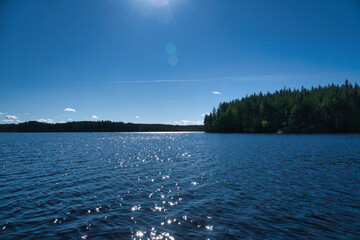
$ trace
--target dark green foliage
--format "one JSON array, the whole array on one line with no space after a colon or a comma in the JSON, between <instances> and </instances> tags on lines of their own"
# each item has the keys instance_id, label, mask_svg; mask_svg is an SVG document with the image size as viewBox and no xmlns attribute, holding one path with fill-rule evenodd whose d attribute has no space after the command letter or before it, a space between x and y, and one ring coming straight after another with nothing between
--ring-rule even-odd
<instances>
[{"instance_id":1,"label":"dark green foliage","mask_svg":"<svg viewBox=\"0 0 360 240\"><path fill-rule=\"evenodd\" d=\"M258 133L265 133L288 132L299 133L303 132L310 133L319 133L323 132L332 133L347 133L360 132L360 90L358 84L352 85L346 80L342 86L332 84L325 87L313 87L309 90L304 88L292 90L285 88L272 94L268 93L264 95L261 92L241 99L220 103L217 109L213 109L212 113L205 116L204 121L204 127L206 132Z\"/></svg>"},{"instance_id":2,"label":"dark green foliage","mask_svg":"<svg viewBox=\"0 0 360 240\"><path fill-rule=\"evenodd\" d=\"M52 123L43 123L35 121L26 122L17 124L0 124L0 132L137 132L178 131L203 131L203 126L199 125L194 125L184 126L176 125L154 124L138 124L118 122L104 121L96 121L98 122L88 121L73 122L50 124Z\"/></svg>"}]
</instances>

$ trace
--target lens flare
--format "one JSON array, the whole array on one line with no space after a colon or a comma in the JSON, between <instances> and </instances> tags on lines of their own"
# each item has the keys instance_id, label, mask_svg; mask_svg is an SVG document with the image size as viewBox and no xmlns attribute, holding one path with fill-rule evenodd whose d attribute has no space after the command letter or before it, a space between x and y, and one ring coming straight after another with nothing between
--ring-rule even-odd
<instances>
[{"instance_id":1,"label":"lens flare","mask_svg":"<svg viewBox=\"0 0 360 240\"><path fill-rule=\"evenodd\" d=\"M158 8L156 12L157 18L160 23L164 24L168 24L172 19L172 14L170 8L166 7L162 7L164 8Z\"/></svg>"},{"instance_id":2,"label":"lens flare","mask_svg":"<svg viewBox=\"0 0 360 240\"><path fill-rule=\"evenodd\" d=\"M176 52L176 47L175 43L171 42L169 42L167 43L165 48L167 53L170 54L175 54Z\"/></svg>"},{"instance_id":3,"label":"lens flare","mask_svg":"<svg viewBox=\"0 0 360 240\"><path fill-rule=\"evenodd\" d=\"M168 61L171 66L173 66L177 65L178 61L178 59L176 55L173 54L168 57Z\"/></svg>"}]
</instances>

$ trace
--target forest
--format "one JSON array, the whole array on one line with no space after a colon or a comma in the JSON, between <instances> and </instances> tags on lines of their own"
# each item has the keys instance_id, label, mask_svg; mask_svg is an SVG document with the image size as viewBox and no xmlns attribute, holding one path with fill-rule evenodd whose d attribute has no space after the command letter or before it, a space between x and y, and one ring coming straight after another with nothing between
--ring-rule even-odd
<instances>
[{"instance_id":1,"label":"forest","mask_svg":"<svg viewBox=\"0 0 360 240\"><path fill-rule=\"evenodd\" d=\"M189 125L185 126L181 125L151 124L139 124L119 122L103 121L82 121L62 123L46 123L34 121L27 122L16 124L0 124L0 132L149 132L172 131L203 131L203 125Z\"/></svg>"},{"instance_id":2,"label":"forest","mask_svg":"<svg viewBox=\"0 0 360 240\"><path fill-rule=\"evenodd\" d=\"M228 102L221 102L216 110L215 107L212 112L204 117L204 128L205 132L232 133L360 133L360 90L357 82L353 85L347 80L341 86L332 84L324 87L320 86L309 89L304 88L296 89L285 88L281 90L270 93L263 94L262 92Z\"/></svg>"}]
</instances>

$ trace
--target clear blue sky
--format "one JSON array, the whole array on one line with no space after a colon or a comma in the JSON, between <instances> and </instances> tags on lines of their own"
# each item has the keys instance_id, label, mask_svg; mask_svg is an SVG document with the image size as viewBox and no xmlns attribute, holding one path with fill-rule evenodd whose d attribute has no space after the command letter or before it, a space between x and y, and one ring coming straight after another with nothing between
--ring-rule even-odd
<instances>
[{"instance_id":1,"label":"clear blue sky","mask_svg":"<svg viewBox=\"0 0 360 240\"><path fill-rule=\"evenodd\" d=\"M293 88L308 87L332 83L341 84L346 80L359 83L360 71L360 2L356 0L281 0L84 0L1 0L0 8L0 123L34 120L53 122L88 120L104 120L151 123L201 123L204 115L221 102L243 97L254 92L272 92L285 86Z\"/></svg>"}]
</instances>

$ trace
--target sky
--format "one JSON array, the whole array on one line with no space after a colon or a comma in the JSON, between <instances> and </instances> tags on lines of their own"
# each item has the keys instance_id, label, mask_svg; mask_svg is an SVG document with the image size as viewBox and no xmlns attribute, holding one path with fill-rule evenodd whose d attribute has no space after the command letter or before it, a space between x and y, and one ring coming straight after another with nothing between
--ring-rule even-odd
<instances>
[{"instance_id":1,"label":"sky","mask_svg":"<svg viewBox=\"0 0 360 240\"><path fill-rule=\"evenodd\" d=\"M203 0L75 0L1 0L0 5L0 123L14 123L34 120L46 122L89 121L107 120L139 123L202 124L204 115L222 102L244 97L253 93L270 92L284 88L297 88L331 84L342 84L347 78L351 83L360 82L360 0L354 0Z\"/></svg>"}]
</instances>

